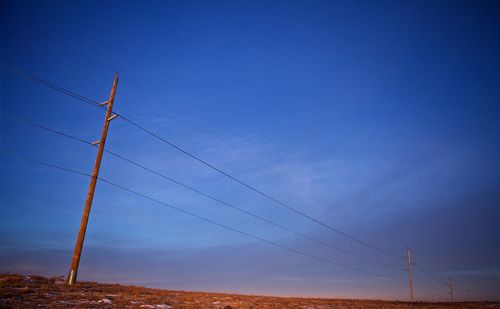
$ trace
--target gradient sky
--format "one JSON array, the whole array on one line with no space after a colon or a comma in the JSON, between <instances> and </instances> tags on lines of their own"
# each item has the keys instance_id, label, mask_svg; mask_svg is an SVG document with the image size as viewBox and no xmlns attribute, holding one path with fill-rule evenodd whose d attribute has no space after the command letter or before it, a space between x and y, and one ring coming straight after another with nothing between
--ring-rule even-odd
<instances>
[{"instance_id":1,"label":"gradient sky","mask_svg":"<svg viewBox=\"0 0 500 309\"><path fill-rule=\"evenodd\" d=\"M100 1L1 1L1 61L100 102L107 100L115 69L120 73L115 109L187 150L299 210L370 243L402 256L410 245L413 260L444 282L449 276L460 291L459 297L499 300L500 200L500 6L494 1ZM279 295L408 299L408 284L354 272L276 248L166 208L103 183L98 183L79 272L79 279L136 284L161 288ZM91 173L96 149L29 126L3 116L23 118L90 141L99 139L103 112L28 80L1 70L1 152L0 191L0 271L66 276L88 187L88 178L36 165L11 156L27 157ZM305 234L384 263L405 267L405 260L394 260L312 223L228 179L118 119L112 122L105 147L219 198ZM234 211L105 154L100 176L190 211L260 237L344 264L406 280L407 272L385 268L311 242ZM447 288L415 268L417 299L447 299Z\"/></svg>"}]
</instances>

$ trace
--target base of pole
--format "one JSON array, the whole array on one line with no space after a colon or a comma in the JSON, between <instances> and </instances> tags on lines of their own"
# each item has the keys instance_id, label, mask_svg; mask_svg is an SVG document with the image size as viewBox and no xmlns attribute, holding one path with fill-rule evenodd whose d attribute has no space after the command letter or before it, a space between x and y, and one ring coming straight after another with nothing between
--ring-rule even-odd
<instances>
[{"instance_id":1,"label":"base of pole","mask_svg":"<svg viewBox=\"0 0 500 309\"><path fill-rule=\"evenodd\" d=\"M70 270L67 281L67 285L74 285L76 281L76 271L74 270Z\"/></svg>"}]
</instances>

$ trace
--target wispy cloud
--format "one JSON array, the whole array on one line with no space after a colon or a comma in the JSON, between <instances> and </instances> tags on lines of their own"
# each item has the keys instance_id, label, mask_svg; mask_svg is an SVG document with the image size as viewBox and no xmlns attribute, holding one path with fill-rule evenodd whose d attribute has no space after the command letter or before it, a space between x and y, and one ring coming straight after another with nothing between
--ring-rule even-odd
<instances>
[{"instance_id":1,"label":"wispy cloud","mask_svg":"<svg viewBox=\"0 0 500 309\"><path fill-rule=\"evenodd\" d=\"M489 268L485 269L470 269L454 270L440 273L442 274L440 275L447 276L499 276L500 274L500 268Z\"/></svg>"},{"instance_id":2,"label":"wispy cloud","mask_svg":"<svg viewBox=\"0 0 500 309\"><path fill-rule=\"evenodd\" d=\"M319 282L317 281L326 282L341 282L339 283L346 282L370 282L374 280L375 279L359 279L337 278L331 278L311 277L309 278L299 277L277 276L271 276L270 278L284 281L288 281L309 282Z\"/></svg>"}]
</instances>

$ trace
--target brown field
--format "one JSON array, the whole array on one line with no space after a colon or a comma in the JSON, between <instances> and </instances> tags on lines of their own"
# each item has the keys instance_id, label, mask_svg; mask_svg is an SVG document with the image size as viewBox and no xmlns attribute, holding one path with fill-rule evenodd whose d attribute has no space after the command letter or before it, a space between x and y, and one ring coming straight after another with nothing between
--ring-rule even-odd
<instances>
[{"instance_id":1,"label":"brown field","mask_svg":"<svg viewBox=\"0 0 500 309\"><path fill-rule=\"evenodd\" d=\"M426 303L418 302L414 303L371 300L351 300L307 298L290 298L229 294L179 291L174 291L110 284L103 284L91 282L80 282L71 287L66 286L62 277L47 278L39 276L28 276L4 274L0 276L0 308L157 308L219 308L223 309L240 308L364 308L500 308L499 303Z\"/></svg>"}]
</instances>

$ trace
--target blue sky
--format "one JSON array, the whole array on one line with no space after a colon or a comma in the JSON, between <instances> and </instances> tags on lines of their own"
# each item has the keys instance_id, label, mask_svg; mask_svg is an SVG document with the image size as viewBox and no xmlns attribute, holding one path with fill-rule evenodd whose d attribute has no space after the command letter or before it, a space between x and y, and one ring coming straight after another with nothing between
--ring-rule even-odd
<instances>
[{"instance_id":1,"label":"blue sky","mask_svg":"<svg viewBox=\"0 0 500 309\"><path fill-rule=\"evenodd\" d=\"M295 208L370 243L400 255L410 245L415 260L443 281L451 277L457 288L479 298L498 299L499 291L500 117L500 24L499 8L497 2L452 1L172 1L168 2L98 1L2 1L2 61L97 101L107 100L115 69L121 74L114 109L156 133ZM282 295L408 299L405 281L393 281L354 272L300 256L203 222L99 182L94 201L78 279L139 284L163 288ZM93 142L100 136L103 112L38 84L2 70L1 77L1 150L4 155L1 160L0 271L66 275L88 186L88 179L11 158L15 156L32 158L91 173L96 149L46 132L3 116L20 117ZM404 261L393 260L304 219L228 179L118 119L112 122L106 148L230 203L308 235L378 261L404 267ZM100 176L231 227L344 264L406 280L407 273L384 268L305 240L203 198L106 154ZM446 299L446 288L415 268L417 299Z\"/></svg>"}]
</instances>

